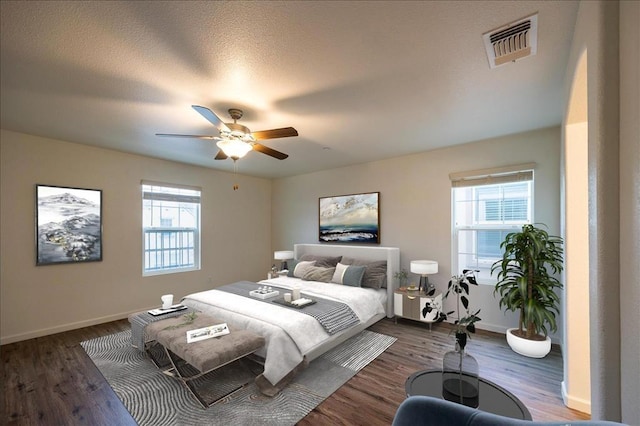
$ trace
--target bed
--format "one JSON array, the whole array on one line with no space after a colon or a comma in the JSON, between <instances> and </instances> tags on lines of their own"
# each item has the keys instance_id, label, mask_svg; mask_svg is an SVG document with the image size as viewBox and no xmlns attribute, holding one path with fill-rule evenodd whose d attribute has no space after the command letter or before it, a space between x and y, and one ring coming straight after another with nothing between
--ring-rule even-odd
<instances>
[{"instance_id":1,"label":"bed","mask_svg":"<svg viewBox=\"0 0 640 426\"><path fill-rule=\"evenodd\" d=\"M302 297L323 299L344 304L357 316L357 323L344 330L331 334L315 318L297 310L228 292L221 289L214 289L187 295L182 303L235 326L253 331L263 336L266 341L265 348L256 353L264 359L264 372L255 380L264 394L274 394L285 385L307 363L385 317L393 317L393 295L395 283L394 274L399 270L400 258L399 248L383 247L313 244L295 244L294 249L295 260L291 262L291 266L298 265L307 266L310 258L320 259L320 265L323 258L338 257L350 265L346 268L351 272L360 270L363 264L367 272L370 265L380 265L381 261L386 263L383 287L379 289L305 280L298 277L283 276L255 283L255 288L265 286L287 290L300 289ZM251 284L244 282L245 287ZM315 271L322 269L313 267Z\"/></svg>"}]
</instances>

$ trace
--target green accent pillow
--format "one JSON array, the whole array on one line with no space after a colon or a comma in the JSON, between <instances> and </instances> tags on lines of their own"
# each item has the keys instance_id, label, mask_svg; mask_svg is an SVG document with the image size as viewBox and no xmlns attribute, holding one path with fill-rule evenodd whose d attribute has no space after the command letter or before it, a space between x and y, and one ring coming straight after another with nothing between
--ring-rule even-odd
<instances>
[{"instance_id":1,"label":"green accent pillow","mask_svg":"<svg viewBox=\"0 0 640 426\"><path fill-rule=\"evenodd\" d=\"M297 259L287 260L288 270L287 276L290 277L294 277L294 272L295 268L300 261L300 260Z\"/></svg>"},{"instance_id":2,"label":"green accent pillow","mask_svg":"<svg viewBox=\"0 0 640 426\"><path fill-rule=\"evenodd\" d=\"M348 265L363 266L366 268L362 280L361 286L377 289L386 288L387 261L372 261L342 257L341 263Z\"/></svg>"},{"instance_id":3,"label":"green accent pillow","mask_svg":"<svg viewBox=\"0 0 640 426\"><path fill-rule=\"evenodd\" d=\"M366 268L363 266L351 266L340 263L338 263L335 268L335 272L331 280L334 283L357 287L360 287L361 285L362 278Z\"/></svg>"},{"instance_id":4,"label":"green accent pillow","mask_svg":"<svg viewBox=\"0 0 640 426\"><path fill-rule=\"evenodd\" d=\"M347 267L342 277L342 284L349 286L361 287L362 280L366 269L366 267L362 266L352 266Z\"/></svg>"}]
</instances>

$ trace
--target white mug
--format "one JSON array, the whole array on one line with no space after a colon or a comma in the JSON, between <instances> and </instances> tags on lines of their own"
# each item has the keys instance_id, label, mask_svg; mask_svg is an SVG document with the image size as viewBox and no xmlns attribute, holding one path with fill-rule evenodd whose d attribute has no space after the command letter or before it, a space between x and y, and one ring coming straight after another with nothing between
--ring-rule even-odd
<instances>
[{"instance_id":1,"label":"white mug","mask_svg":"<svg viewBox=\"0 0 640 426\"><path fill-rule=\"evenodd\" d=\"M173 294L166 294L168 295L164 295L161 297L162 303L162 307L163 309L167 309L171 307L173 304Z\"/></svg>"},{"instance_id":2,"label":"white mug","mask_svg":"<svg viewBox=\"0 0 640 426\"><path fill-rule=\"evenodd\" d=\"M292 291L292 300L298 300L300 297L300 289L298 288L293 288Z\"/></svg>"},{"instance_id":3,"label":"white mug","mask_svg":"<svg viewBox=\"0 0 640 426\"><path fill-rule=\"evenodd\" d=\"M292 298L292 294L290 293L286 293L285 292L284 297L285 302L291 302Z\"/></svg>"}]
</instances>

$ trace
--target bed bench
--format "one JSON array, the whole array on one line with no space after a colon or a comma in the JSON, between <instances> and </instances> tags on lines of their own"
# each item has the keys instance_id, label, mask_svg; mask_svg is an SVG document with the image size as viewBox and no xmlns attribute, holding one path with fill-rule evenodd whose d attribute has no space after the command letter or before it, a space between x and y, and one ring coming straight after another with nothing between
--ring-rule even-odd
<instances>
[{"instance_id":1,"label":"bed bench","mask_svg":"<svg viewBox=\"0 0 640 426\"><path fill-rule=\"evenodd\" d=\"M229 327L230 333L225 335L188 343L185 332L218 324L224 322L207 315L197 312L194 319L191 323L184 315L155 322L148 324L145 331L148 337L162 346L171 364L172 370L204 408L211 406L223 398L244 387L247 383L242 384L212 401L207 402L198 392L192 381L232 362L243 358L253 353L264 346L265 339L261 336L248 330ZM198 370L195 374L190 374L183 361Z\"/></svg>"}]
</instances>

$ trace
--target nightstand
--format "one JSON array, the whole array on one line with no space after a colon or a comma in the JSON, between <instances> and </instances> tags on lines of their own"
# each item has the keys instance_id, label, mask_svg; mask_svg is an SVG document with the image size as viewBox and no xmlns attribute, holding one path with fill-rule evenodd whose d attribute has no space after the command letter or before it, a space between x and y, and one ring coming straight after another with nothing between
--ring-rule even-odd
<instances>
[{"instance_id":1,"label":"nightstand","mask_svg":"<svg viewBox=\"0 0 640 426\"><path fill-rule=\"evenodd\" d=\"M433 296L428 296L423 292L418 292L418 290L409 291L406 287L402 287L394 291L394 313L396 317L396 324L398 317L429 323L431 328L431 323L435 322L438 314L442 308L442 300L443 296L441 292L436 292ZM422 315L422 311L428 303L435 309L424 317Z\"/></svg>"}]
</instances>

